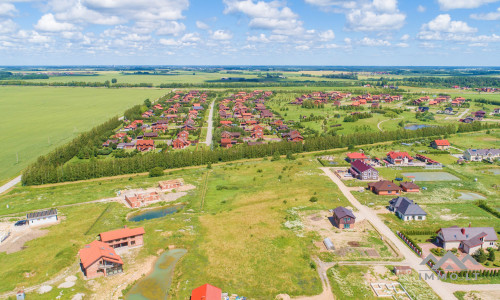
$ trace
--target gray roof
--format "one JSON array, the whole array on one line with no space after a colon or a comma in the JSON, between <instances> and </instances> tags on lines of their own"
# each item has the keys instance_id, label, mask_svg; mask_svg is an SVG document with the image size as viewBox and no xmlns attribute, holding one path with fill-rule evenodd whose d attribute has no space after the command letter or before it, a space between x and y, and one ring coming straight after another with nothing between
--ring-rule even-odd
<instances>
[{"instance_id":1,"label":"gray roof","mask_svg":"<svg viewBox=\"0 0 500 300\"><path fill-rule=\"evenodd\" d=\"M466 151L472 156L476 155L481 156L499 156L500 154L500 149L467 149Z\"/></svg>"},{"instance_id":2,"label":"gray roof","mask_svg":"<svg viewBox=\"0 0 500 300\"><path fill-rule=\"evenodd\" d=\"M483 243L480 239L488 235L484 232L482 232L478 234L470 239L463 242L463 244L468 246L469 247L474 247L482 244Z\"/></svg>"},{"instance_id":3,"label":"gray roof","mask_svg":"<svg viewBox=\"0 0 500 300\"><path fill-rule=\"evenodd\" d=\"M413 203L413 201L406 197L404 197L398 196L400 197L393 198L393 199L389 201L390 206L395 207L393 208L398 208L403 200L409 201L409 202Z\"/></svg>"},{"instance_id":4,"label":"gray roof","mask_svg":"<svg viewBox=\"0 0 500 300\"><path fill-rule=\"evenodd\" d=\"M40 211L36 212L28 213L27 215L27 219L35 219L57 215L57 209L51 209L49 210Z\"/></svg>"},{"instance_id":5,"label":"gray roof","mask_svg":"<svg viewBox=\"0 0 500 300\"><path fill-rule=\"evenodd\" d=\"M483 239L490 241L497 241L497 236L494 227L465 227L461 228L457 226L446 228L441 228L440 230L442 234L443 238L445 242L454 241L466 241L472 239L476 237L482 233L486 233L486 237Z\"/></svg>"},{"instance_id":6,"label":"gray roof","mask_svg":"<svg viewBox=\"0 0 500 300\"><path fill-rule=\"evenodd\" d=\"M337 216L338 218L342 218L347 216L355 219L356 218L351 210L348 209L340 206L336 208L333 211L336 217Z\"/></svg>"},{"instance_id":7,"label":"gray roof","mask_svg":"<svg viewBox=\"0 0 500 300\"><path fill-rule=\"evenodd\" d=\"M396 208L396 212L398 212L403 215L427 215L427 213L417 204L413 203L413 201L403 196L399 204Z\"/></svg>"}]
</instances>

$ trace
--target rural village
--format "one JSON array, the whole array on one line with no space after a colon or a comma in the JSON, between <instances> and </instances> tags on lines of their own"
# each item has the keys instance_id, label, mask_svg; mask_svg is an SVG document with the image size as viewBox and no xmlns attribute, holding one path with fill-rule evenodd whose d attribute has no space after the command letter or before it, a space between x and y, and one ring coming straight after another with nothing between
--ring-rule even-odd
<instances>
[{"instance_id":1,"label":"rural village","mask_svg":"<svg viewBox=\"0 0 500 300\"><path fill-rule=\"evenodd\" d=\"M224 88L163 88L122 111L114 111L108 120L28 164L13 184L6 180L0 190L0 227L1 299L176 299L209 300L279 299L284 300L361 299L496 299L500 286L500 109L498 89L459 87L426 92L390 85L363 84L355 87L301 88L248 87ZM232 81L232 77L220 72L221 81ZM363 75L377 78L380 74Z\"/></svg>"}]
</instances>

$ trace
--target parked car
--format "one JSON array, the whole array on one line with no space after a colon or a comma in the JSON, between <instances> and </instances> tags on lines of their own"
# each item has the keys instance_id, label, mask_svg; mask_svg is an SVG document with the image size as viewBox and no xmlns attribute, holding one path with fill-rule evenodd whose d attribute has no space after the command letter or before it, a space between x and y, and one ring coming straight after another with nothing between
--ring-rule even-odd
<instances>
[{"instance_id":1,"label":"parked car","mask_svg":"<svg viewBox=\"0 0 500 300\"><path fill-rule=\"evenodd\" d=\"M13 225L18 226L23 226L27 224L27 220L21 220L19 221L18 221Z\"/></svg>"}]
</instances>

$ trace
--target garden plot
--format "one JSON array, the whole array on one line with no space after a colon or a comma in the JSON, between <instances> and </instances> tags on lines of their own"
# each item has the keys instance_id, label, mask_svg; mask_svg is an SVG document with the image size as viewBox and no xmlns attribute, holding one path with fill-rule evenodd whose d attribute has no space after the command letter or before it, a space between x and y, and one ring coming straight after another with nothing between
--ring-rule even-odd
<instances>
[{"instance_id":1,"label":"garden plot","mask_svg":"<svg viewBox=\"0 0 500 300\"><path fill-rule=\"evenodd\" d=\"M369 222L357 217L354 228L341 230L333 225L333 221L330 214L325 211L321 211L306 216L302 216L305 231L314 231L320 235L321 239L314 244L327 256L332 255L336 258L343 260L349 260L357 257L376 258L385 258L398 256L390 249L380 237ZM330 238L334 245L336 250L332 254L328 253L322 242L324 238Z\"/></svg>"},{"instance_id":2,"label":"garden plot","mask_svg":"<svg viewBox=\"0 0 500 300\"><path fill-rule=\"evenodd\" d=\"M449 173L445 172L414 172L410 173L403 173L404 176L412 179L416 181L456 181L460 180L459 178Z\"/></svg>"}]
</instances>

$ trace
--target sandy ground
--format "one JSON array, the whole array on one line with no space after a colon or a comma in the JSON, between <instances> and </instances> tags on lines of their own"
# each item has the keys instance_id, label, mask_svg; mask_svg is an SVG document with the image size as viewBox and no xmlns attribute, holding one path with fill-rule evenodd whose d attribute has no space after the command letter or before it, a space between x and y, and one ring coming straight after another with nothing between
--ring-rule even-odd
<instances>
[{"instance_id":1,"label":"sandy ground","mask_svg":"<svg viewBox=\"0 0 500 300\"><path fill-rule=\"evenodd\" d=\"M0 245L0 252L5 252L8 254L16 252L22 250L26 242L30 241L48 234L49 230L44 230L41 228L31 228L26 225L20 228L16 228L11 231L11 235Z\"/></svg>"},{"instance_id":2,"label":"sandy ground","mask_svg":"<svg viewBox=\"0 0 500 300\"><path fill-rule=\"evenodd\" d=\"M480 292L467 292L464 297L464 299L469 300L480 300L478 299L485 300L494 300L499 299L498 292L492 291L484 291Z\"/></svg>"}]
</instances>

